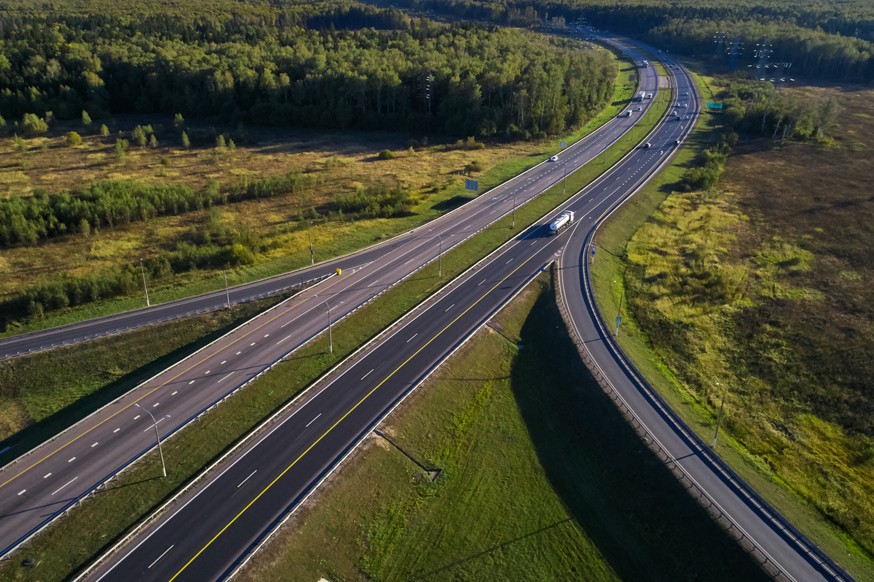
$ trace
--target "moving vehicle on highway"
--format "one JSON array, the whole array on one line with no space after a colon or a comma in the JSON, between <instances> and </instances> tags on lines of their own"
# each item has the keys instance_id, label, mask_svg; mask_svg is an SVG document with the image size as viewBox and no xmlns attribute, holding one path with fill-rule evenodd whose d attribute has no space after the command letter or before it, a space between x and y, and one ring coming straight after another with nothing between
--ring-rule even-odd
<instances>
[{"instance_id":1,"label":"moving vehicle on highway","mask_svg":"<svg viewBox=\"0 0 874 582\"><path fill-rule=\"evenodd\" d=\"M553 221L549 225L549 232L553 235L558 234L574 222L574 212L569 210L563 212Z\"/></svg>"}]
</instances>

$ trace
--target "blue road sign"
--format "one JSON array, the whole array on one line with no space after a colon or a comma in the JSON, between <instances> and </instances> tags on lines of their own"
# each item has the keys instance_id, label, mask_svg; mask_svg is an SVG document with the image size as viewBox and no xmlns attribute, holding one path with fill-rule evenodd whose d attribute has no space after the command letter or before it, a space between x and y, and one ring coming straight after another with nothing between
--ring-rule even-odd
<instances>
[{"instance_id":1,"label":"blue road sign","mask_svg":"<svg viewBox=\"0 0 874 582\"><path fill-rule=\"evenodd\" d=\"M479 190L478 189L478 181L476 180L466 179L465 186L466 190L475 191Z\"/></svg>"},{"instance_id":2,"label":"blue road sign","mask_svg":"<svg viewBox=\"0 0 874 582\"><path fill-rule=\"evenodd\" d=\"M621 316L617 316L616 321L616 325L618 326L621 322Z\"/></svg>"},{"instance_id":3,"label":"blue road sign","mask_svg":"<svg viewBox=\"0 0 874 582\"><path fill-rule=\"evenodd\" d=\"M592 248L591 253L592 257L593 256L597 253L596 252L595 248Z\"/></svg>"}]
</instances>

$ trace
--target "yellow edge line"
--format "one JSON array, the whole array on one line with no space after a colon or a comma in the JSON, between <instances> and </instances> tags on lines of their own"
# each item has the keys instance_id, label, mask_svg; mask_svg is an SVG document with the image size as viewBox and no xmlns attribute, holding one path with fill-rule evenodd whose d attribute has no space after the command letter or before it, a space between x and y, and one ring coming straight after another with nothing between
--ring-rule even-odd
<instances>
[{"instance_id":1,"label":"yellow edge line","mask_svg":"<svg viewBox=\"0 0 874 582\"><path fill-rule=\"evenodd\" d=\"M66 448L125 411L149 396L172 382L180 376L198 366L215 354L207 355L206 356L140 397L136 400L87 430L19 472L0 484L0 489L19 477ZM265 326L286 314L293 309L299 306L299 304L291 306L239 338L228 344L224 349L230 348L237 343L245 339ZM323 290L328 290L339 282L340 277L335 282L328 286Z\"/></svg>"},{"instance_id":2,"label":"yellow edge line","mask_svg":"<svg viewBox=\"0 0 874 582\"><path fill-rule=\"evenodd\" d=\"M536 252L488 290L478 299L436 334L367 393L303 452L275 478L242 509L179 570L168 581L172 582L231 526L256 502L308 453L378 389L421 352L481 301L489 294L534 258Z\"/></svg>"}]
</instances>

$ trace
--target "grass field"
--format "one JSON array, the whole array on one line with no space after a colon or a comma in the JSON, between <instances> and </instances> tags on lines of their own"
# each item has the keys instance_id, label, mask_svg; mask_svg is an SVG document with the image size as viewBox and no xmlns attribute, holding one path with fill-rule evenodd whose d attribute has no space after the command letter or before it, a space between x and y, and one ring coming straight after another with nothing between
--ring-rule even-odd
<instances>
[{"instance_id":1,"label":"grass field","mask_svg":"<svg viewBox=\"0 0 874 582\"><path fill-rule=\"evenodd\" d=\"M467 580L474 579L529 580L705 579L748 580L763 578L762 573L686 494L666 469L646 449L589 376L565 333L547 276L537 280L451 359L381 428L392 441L425 465L442 470L433 484L420 469L380 437L372 437L349 465L285 526L244 571L241 580Z\"/></svg>"},{"instance_id":2,"label":"grass field","mask_svg":"<svg viewBox=\"0 0 874 582\"><path fill-rule=\"evenodd\" d=\"M248 388L237 393L188 430L182 432L165 444L164 451L169 469L168 479L154 479L158 461L156 456L147 457L114 482L114 486L91 499L80 508L34 539L23 551L38 557L41 577L50 581L69 577L189 479L268 416L363 343L476 261L510 238L593 179L604 168L594 164L568 176L566 193L560 184L517 210L516 229L511 228L511 218L507 217L443 256L443 278L437 276L437 265L432 264L419 271L417 275L398 285L336 326L333 334L334 352L328 353L326 337L299 350L293 358L279 365ZM24 579L28 572L13 563L0 564L0 579ZM613 162L633 145L631 138L625 137L603 154ZM641 121L651 128L668 105L663 99Z\"/></svg>"},{"instance_id":3,"label":"grass field","mask_svg":"<svg viewBox=\"0 0 874 582\"><path fill-rule=\"evenodd\" d=\"M196 316L28 356L0 362L0 449L7 449L0 456L2 465L54 435L135 386L281 299L277 297L236 306L233 312L222 311Z\"/></svg>"},{"instance_id":4,"label":"grass field","mask_svg":"<svg viewBox=\"0 0 874 582\"><path fill-rule=\"evenodd\" d=\"M624 300L621 343L640 369L700 435L710 440L723 394L726 401L718 452L798 526L861 580L874 580L874 507L870 493L874 481L873 400L871 392L872 288L871 238L872 199L864 187L871 173L872 91L859 89L795 88L800 97L835 97L843 112L830 142L819 144L789 143L776 147L762 141L742 142L730 160L718 192L673 194L684 167L713 138L719 119L708 114L676 164L611 220L598 237L604 252L593 276L603 313L614 313ZM706 78L708 87L718 91L718 79Z\"/></svg>"},{"instance_id":5,"label":"grass field","mask_svg":"<svg viewBox=\"0 0 874 582\"><path fill-rule=\"evenodd\" d=\"M215 180L222 184L233 184L251 177L277 176L297 170L315 179L315 187L298 195L243 202L221 208L221 221L228 225L247 225L258 234L266 248L252 265L236 268L228 278L233 283L242 283L309 265L308 234L313 236L316 260L324 260L357 249L419 225L451 209L471 194L464 191L465 167L476 160L483 171L474 173L483 192L541 161L558 150L558 141L574 142L614 116L635 90L636 72L629 62L617 61L617 79L613 102L576 133L547 142L492 142L482 149L463 149L450 142L422 145L422 137L387 133L321 133L245 128L246 137L234 150L207 148L184 149L170 140L156 149L132 147L123 165L114 159L114 141L118 131L126 135L135 124L150 122L175 136L170 119L118 118L110 138L87 135L82 147L66 147L61 129L56 136L27 139L29 152L16 153L12 138L0 139L0 195L23 195L38 187L56 191L106 179L134 179L156 183L184 183L196 188ZM136 264L140 258L153 257L202 229L208 218L206 211L194 211L84 236L76 235L33 246L0 250L0 270L15 275L0 279L0 301L36 284L65 274L83 276L120 264ZM349 222L335 217L320 217L308 233L300 212L329 205L336 197L375 184L404 187L411 193L415 203L406 217ZM154 300L160 302L220 288L224 282L219 270L204 269L178 274L165 281L152 281ZM67 323L140 306L142 299L136 296L104 301L62 311L12 328L6 335ZM381 160L377 154L386 149L395 153L395 159ZM220 126L217 131L238 131Z\"/></svg>"}]
</instances>

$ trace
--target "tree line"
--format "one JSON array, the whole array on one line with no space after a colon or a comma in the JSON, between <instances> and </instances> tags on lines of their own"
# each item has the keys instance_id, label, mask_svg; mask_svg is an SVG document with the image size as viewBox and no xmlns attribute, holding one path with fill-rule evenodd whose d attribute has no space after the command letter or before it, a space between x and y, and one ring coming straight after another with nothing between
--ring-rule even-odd
<instances>
[{"instance_id":1,"label":"tree line","mask_svg":"<svg viewBox=\"0 0 874 582\"><path fill-rule=\"evenodd\" d=\"M644 40L671 51L726 60L730 65L743 66L759 62L754 52L756 43L766 42L772 45L771 62L792 62L792 76L869 83L874 77L874 5L865 1L833 2L818 6L799 3L792 6L776 0L749 0L729 4L712 0L699 0L687 3L670 3L663 0L638 0L634 2L620 2L616 0L536 0L520 2L506 2L494 0L394 0L393 4L401 7L518 26L538 27L559 17L566 23L582 22ZM730 55L713 40L719 31L726 32L726 40L745 47L743 51Z\"/></svg>"},{"instance_id":2,"label":"tree line","mask_svg":"<svg viewBox=\"0 0 874 582\"><path fill-rule=\"evenodd\" d=\"M38 189L32 196L0 198L0 246L32 245L42 240L69 234L88 234L94 229L110 228L137 222L143 222L158 216L171 215L247 200L295 194L312 185L313 178L297 172L290 172L282 176L251 179L223 188L215 180L203 189L195 190L186 185L160 185L131 180L98 182L81 191L64 191L54 195Z\"/></svg>"},{"instance_id":3,"label":"tree line","mask_svg":"<svg viewBox=\"0 0 874 582\"><path fill-rule=\"evenodd\" d=\"M465 136L509 135L519 137L554 134L579 124L599 110L612 93L616 66L603 50L579 50L566 41L490 27L457 24L449 25L358 4L327 4L321 13L278 11L269 17L183 18L153 14L138 20L117 13L84 15L24 13L0 18L0 116L16 121L27 113L72 120L86 110L92 118L119 113L183 113L186 117L215 116L225 120L296 127L411 130Z\"/></svg>"}]
</instances>

